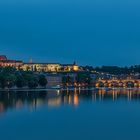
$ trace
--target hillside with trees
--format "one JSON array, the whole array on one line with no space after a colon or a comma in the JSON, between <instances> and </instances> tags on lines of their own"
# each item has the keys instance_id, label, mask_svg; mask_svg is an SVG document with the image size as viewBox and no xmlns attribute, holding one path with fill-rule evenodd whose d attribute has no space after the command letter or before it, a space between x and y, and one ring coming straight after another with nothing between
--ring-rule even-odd
<instances>
[{"instance_id":1,"label":"hillside with trees","mask_svg":"<svg viewBox=\"0 0 140 140\"><path fill-rule=\"evenodd\" d=\"M6 88L10 88L14 87L21 88L25 87L30 88L37 88L39 86L43 88L44 86L45 88L47 84L47 80L46 78L43 74L39 74L29 71L18 71L14 68L8 67L4 68L1 68L0 71L0 88L4 89Z\"/></svg>"}]
</instances>

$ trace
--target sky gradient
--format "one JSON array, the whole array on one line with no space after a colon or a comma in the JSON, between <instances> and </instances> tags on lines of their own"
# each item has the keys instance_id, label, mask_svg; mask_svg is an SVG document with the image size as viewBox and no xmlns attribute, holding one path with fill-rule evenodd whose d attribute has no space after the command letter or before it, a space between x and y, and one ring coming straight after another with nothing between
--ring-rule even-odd
<instances>
[{"instance_id":1,"label":"sky gradient","mask_svg":"<svg viewBox=\"0 0 140 140\"><path fill-rule=\"evenodd\" d=\"M27 62L31 57L33 61L42 62L50 62L71 63L76 60L79 65L91 65L95 66L106 65L116 65L123 66L127 65L140 64L140 1L138 0L69 0L0 0L0 54L4 54L13 59L22 59Z\"/></svg>"}]
</instances>

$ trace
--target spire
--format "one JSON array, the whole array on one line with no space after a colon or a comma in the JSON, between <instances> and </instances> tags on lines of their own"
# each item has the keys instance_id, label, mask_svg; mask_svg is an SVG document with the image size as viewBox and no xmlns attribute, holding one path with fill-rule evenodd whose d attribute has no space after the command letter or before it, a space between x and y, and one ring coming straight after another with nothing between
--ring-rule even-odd
<instances>
[{"instance_id":1,"label":"spire","mask_svg":"<svg viewBox=\"0 0 140 140\"><path fill-rule=\"evenodd\" d=\"M29 61L30 64L34 63L33 62L32 57Z\"/></svg>"},{"instance_id":2,"label":"spire","mask_svg":"<svg viewBox=\"0 0 140 140\"><path fill-rule=\"evenodd\" d=\"M76 61L74 61L73 65L76 65Z\"/></svg>"}]
</instances>

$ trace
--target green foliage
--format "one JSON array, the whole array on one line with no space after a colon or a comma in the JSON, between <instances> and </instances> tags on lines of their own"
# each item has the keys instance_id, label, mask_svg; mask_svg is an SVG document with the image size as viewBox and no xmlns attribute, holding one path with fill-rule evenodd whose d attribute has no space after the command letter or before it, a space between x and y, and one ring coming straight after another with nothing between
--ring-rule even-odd
<instances>
[{"instance_id":1,"label":"green foliage","mask_svg":"<svg viewBox=\"0 0 140 140\"><path fill-rule=\"evenodd\" d=\"M63 75L62 80L63 85L66 85L68 83L69 84L73 84L74 80L73 81L72 77L68 76L64 76Z\"/></svg>"},{"instance_id":2,"label":"green foliage","mask_svg":"<svg viewBox=\"0 0 140 140\"><path fill-rule=\"evenodd\" d=\"M25 79L22 75L18 75L17 78L16 82L16 86L19 88L25 87L27 85L27 81Z\"/></svg>"},{"instance_id":3,"label":"green foliage","mask_svg":"<svg viewBox=\"0 0 140 140\"><path fill-rule=\"evenodd\" d=\"M83 73L79 73L76 78L76 82L79 83L83 83L90 84L91 83L91 79L89 74Z\"/></svg>"},{"instance_id":4,"label":"green foliage","mask_svg":"<svg viewBox=\"0 0 140 140\"><path fill-rule=\"evenodd\" d=\"M16 85L16 76L14 74L10 73L6 73L2 72L0 75L0 84L1 88L7 88L5 87L10 88Z\"/></svg>"},{"instance_id":5,"label":"green foliage","mask_svg":"<svg viewBox=\"0 0 140 140\"><path fill-rule=\"evenodd\" d=\"M67 77L65 76L63 76L62 78L62 82L65 86L67 82Z\"/></svg>"},{"instance_id":6,"label":"green foliage","mask_svg":"<svg viewBox=\"0 0 140 140\"><path fill-rule=\"evenodd\" d=\"M40 75L39 77L38 84L43 87L45 87L47 84L47 80L45 76L44 75Z\"/></svg>"},{"instance_id":7,"label":"green foliage","mask_svg":"<svg viewBox=\"0 0 140 140\"><path fill-rule=\"evenodd\" d=\"M24 77L25 79L29 88L36 88L38 85L38 75L37 75L33 73L28 73L30 72L26 73L25 72Z\"/></svg>"},{"instance_id":8,"label":"green foliage","mask_svg":"<svg viewBox=\"0 0 140 140\"><path fill-rule=\"evenodd\" d=\"M94 71L106 73L117 75L126 74L136 73L140 73L140 65L137 65L129 67L125 67L111 66L107 66L97 67L93 69Z\"/></svg>"},{"instance_id":9,"label":"green foliage","mask_svg":"<svg viewBox=\"0 0 140 140\"><path fill-rule=\"evenodd\" d=\"M32 88L36 88L38 86L38 82L34 80L30 80L29 82L28 80L28 87L32 89Z\"/></svg>"},{"instance_id":10,"label":"green foliage","mask_svg":"<svg viewBox=\"0 0 140 140\"><path fill-rule=\"evenodd\" d=\"M47 80L44 75L37 74L33 72L27 71L18 70L18 72L16 69L9 67L5 67L7 68L1 68L0 71L0 88L11 88L15 86L19 87L17 88L22 88L26 86L28 86L30 88L35 88L39 86L37 85L46 86L47 84Z\"/></svg>"}]
</instances>

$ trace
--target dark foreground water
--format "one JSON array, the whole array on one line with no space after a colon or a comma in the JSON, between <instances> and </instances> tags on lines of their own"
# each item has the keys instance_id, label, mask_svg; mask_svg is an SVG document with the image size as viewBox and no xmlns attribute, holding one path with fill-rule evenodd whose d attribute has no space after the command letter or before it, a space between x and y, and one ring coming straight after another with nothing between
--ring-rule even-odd
<instances>
[{"instance_id":1,"label":"dark foreground water","mask_svg":"<svg viewBox=\"0 0 140 140\"><path fill-rule=\"evenodd\" d=\"M58 91L43 91L37 92L0 92L0 140L140 140L140 90L110 90L109 91L103 90L89 91L90 90L83 91L85 90Z\"/></svg>"}]
</instances>

